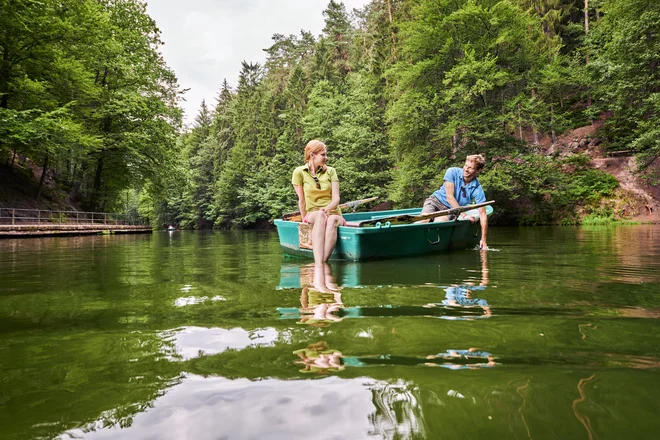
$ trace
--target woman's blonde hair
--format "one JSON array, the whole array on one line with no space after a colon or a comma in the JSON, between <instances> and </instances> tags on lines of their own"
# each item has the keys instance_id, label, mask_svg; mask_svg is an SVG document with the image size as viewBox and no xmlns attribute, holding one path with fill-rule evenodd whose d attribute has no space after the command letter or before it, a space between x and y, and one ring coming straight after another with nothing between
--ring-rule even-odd
<instances>
[{"instance_id":1,"label":"woman's blonde hair","mask_svg":"<svg viewBox=\"0 0 660 440\"><path fill-rule=\"evenodd\" d=\"M321 152L322 150L327 148L323 142L319 140L310 140L305 147L304 154L305 158L305 162L309 162L311 157L311 153L317 154Z\"/></svg>"}]
</instances>

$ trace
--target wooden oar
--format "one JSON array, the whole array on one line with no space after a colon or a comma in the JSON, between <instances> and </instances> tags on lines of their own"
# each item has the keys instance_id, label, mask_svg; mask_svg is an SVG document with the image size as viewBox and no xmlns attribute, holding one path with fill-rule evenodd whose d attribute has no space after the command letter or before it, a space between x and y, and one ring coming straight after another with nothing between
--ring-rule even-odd
<instances>
[{"instance_id":1,"label":"wooden oar","mask_svg":"<svg viewBox=\"0 0 660 440\"><path fill-rule=\"evenodd\" d=\"M430 219L442 216L455 215L474 209L487 206L495 203L495 201L488 201L483 203L464 206L431 213L418 215L404 214L383 217L349 223L347 226L358 227L364 227L375 226L377 222L383 224L388 221L391 225L398 224L404 224L413 223L418 221Z\"/></svg>"},{"instance_id":2,"label":"wooden oar","mask_svg":"<svg viewBox=\"0 0 660 440\"><path fill-rule=\"evenodd\" d=\"M344 203L339 205L339 208L342 209L352 208L378 199L378 197L371 197L365 199L357 200ZM302 217L300 211L284 214L282 217L283 220L298 222L302 221Z\"/></svg>"}]
</instances>

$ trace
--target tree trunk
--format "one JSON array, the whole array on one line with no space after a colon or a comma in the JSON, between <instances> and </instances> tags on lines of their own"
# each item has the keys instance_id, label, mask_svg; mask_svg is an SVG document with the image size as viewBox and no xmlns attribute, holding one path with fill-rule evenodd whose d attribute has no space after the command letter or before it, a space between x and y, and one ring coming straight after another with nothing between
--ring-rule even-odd
<instances>
[{"instance_id":1,"label":"tree trunk","mask_svg":"<svg viewBox=\"0 0 660 440\"><path fill-rule=\"evenodd\" d=\"M396 42L394 30L393 25L393 17L392 12L391 1L387 0L387 3L389 19L391 33L392 45L392 51L393 61L396 62L397 60Z\"/></svg>"},{"instance_id":2,"label":"tree trunk","mask_svg":"<svg viewBox=\"0 0 660 440\"><path fill-rule=\"evenodd\" d=\"M7 47L3 47L3 55L0 66L0 108L8 108L9 86L9 81L11 72L10 57L9 49Z\"/></svg>"},{"instance_id":3,"label":"tree trunk","mask_svg":"<svg viewBox=\"0 0 660 440\"><path fill-rule=\"evenodd\" d=\"M101 179L103 167L103 155L102 152L98 159L97 164L95 176L94 183L93 193L91 202L93 209L96 209L101 187Z\"/></svg>"},{"instance_id":4,"label":"tree trunk","mask_svg":"<svg viewBox=\"0 0 660 440\"><path fill-rule=\"evenodd\" d=\"M584 9L584 13L585 31L585 35L588 36L589 32L589 1L585 0Z\"/></svg>"},{"instance_id":5,"label":"tree trunk","mask_svg":"<svg viewBox=\"0 0 660 440\"><path fill-rule=\"evenodd\" d=\"M532 120L533 142L537 147L539 144L539 140L537 128L535 123L533 119ZM532 97L535 98L536 96L536 90L532 88L531 94L532 92Z\"/></svg>"},{"instance_id":6,"label":"tree trunk","mask_svg":"<svg viewBox=\"0 0 660 440\"><path fill-rule=\"evenodd\" d=\"M589 0L585 0L584 7L584 19L585 33L585 37L588 37L589 33ZM591 93L588 93L587 107L591 107L592 103L592 100ZM589 54L588 49L587 47L586 58L586 65L589 65ZM592 123L593 125L593 120Z\"/></svg>"},{"instance_id":7,"label":"tree trunk","mask_svg":"<svg viewBox=\"0 0 660 440\"><path fill-rule=\"evenodd\" d=\"M72 189L69 195L69 200L71 203L75 203L78 197L79 192L81 184L80 180L73 183Z\"/></svg>"},{"instance_id":8,"label":"tree trunk","mask_svg":"<svg viewBox=\"0 0 660 440\"><path fill-rule=\"evenodd\" d=\"M15 160L16 156L16 152L14 149L12 156L10 167L10 168L14 168L13 167Z\"/></svg>"},{"instance_id":9,"label":"tree trunk","mask_svg":"<svg viewBox=\"0 0 660 440\"><path fill-rule=\"evenodd\" d=\"M550 108L551 112L551 135L552 143L553 147L556 144L557 140L555 128L554 117L554 108L552 104L551 104Z\"/></svg>"},{"instance_id":10,"label":"tree trunk","mask_svg":"<svg viewBox=\"0 0 660 440\"><path fill-rule=\"evenodd\" d=\"M0 108L8 108L8 93L2 93L1 97L0 98Z\"/></svg>"},{"instance_id":11,"label":"tree trunk","mask_svg":"<svg viewBox=\"0 0 660 440\"><path fill-rule=\"evenodd\" d=\"M45 156L44 162L42 168L42 172L40 180L37 191L36 197L37 201L40 197L43 187L45 180L48 165L49 159L49 153L47 152Z\"/></svg>"}]
</instances>

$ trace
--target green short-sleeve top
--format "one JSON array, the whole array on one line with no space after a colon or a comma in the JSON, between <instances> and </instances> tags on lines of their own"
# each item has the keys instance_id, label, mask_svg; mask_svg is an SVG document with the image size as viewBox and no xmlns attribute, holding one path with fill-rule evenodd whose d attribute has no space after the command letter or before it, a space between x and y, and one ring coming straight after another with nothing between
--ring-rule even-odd
<instances>
[{"instance_id":1,"label":"green short-sleeve top","mask_svg":"<svg viewBox=\"0 0 660 440\"><path fill-rule=\"evenodd\" d=\"M326 165L323 170L317 170L316 175L319 181L320 189L317 188L316 182L309 170L309 166L306 164L295 169L292 176L292 184L303 187L305 199L305 207L308 212L316 211L330 204L332 200L332 182L339 180L335 168ZM337 207L330 213L341 215L341 210Z\"/></svg>"}]
</instances>

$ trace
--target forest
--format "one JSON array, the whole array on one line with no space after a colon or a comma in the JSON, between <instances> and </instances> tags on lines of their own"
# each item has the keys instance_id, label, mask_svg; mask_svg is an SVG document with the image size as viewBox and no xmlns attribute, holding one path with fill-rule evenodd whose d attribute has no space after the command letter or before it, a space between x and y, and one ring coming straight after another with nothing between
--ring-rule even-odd
<instances>
[{"instance_id":1,"label":"forest","mask_svg":"<svg viewBox=\"0 0 660 440\"><path fill-rule=\"evenodd\" d=\"M660 151L660 2L653 0L372 0L363 9L348 11L341 2L331 0L322 14L326 23L321 34L273 35L263 64L244 60L237 85L219 82L217 95L202 102L191 127L184 126L180 105L185 93L160 52L161 33L141 0L0 0L0 172L11 176L26 171L28 161L41 170L29 197L42 198L48 182L66 195L66 203L79 209L118 212L130 211L149 217L153 226L172 224L189 229L265 227L286 212L296 210L297 200L290 183L292 170L303 163L303 147L310 139L321 139L328 145L328 163L338 169L343 202L378 195L382 207L416 207L441 184L445 168L461 164L467 154L482 153L488 161L479 178L489 199L497 200L495 224L577 224L591 218L619 218L625 215L618 204L610 203L619 183L613 176L589 166L589 157L582 152L562 154L546 147L571 130L598 123L598 145L607 152L627 151L636 156L639 172L656 185L660 178L655 171Z\"/></svg>"}]
</instances>

